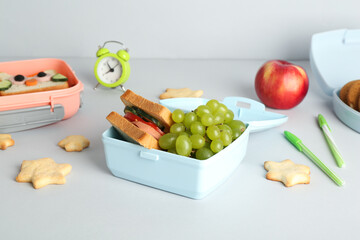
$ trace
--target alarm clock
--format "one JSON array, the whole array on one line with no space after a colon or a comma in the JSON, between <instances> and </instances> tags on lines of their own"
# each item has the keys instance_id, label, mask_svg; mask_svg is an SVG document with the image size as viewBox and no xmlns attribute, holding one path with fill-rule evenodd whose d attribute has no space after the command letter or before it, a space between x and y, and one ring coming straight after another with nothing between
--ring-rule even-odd
<instances>
[{"instance_id":1,"label":"alarm clock","mask_svg":"<svg viewBox=\"0 0 360 240\"><path fill-rule=\"evenodd\" d=\"M128 80L130 73L130 66L128 62L130 57L127 48L124 48L124 44L118 41L106 41L101 47L100 45L96 55L98 59L95 64L94 69L94 74L98 82L94 89L96 89L100 84L106 87L115 88L119 86L125 91L125 89L122 84ZM122 45L122 49L118 50L116 54L109 51L105 46L105 45L109 43L117 43Z\"/></svg>"}]
</instances>

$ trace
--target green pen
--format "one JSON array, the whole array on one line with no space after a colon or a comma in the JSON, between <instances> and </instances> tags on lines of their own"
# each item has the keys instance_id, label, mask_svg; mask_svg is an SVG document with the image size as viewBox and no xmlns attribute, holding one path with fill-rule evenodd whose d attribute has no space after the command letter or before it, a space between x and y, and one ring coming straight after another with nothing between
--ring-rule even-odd
<instances>
[{"instance_id":1,"label":"green pen","mask_svg":"<svg viewBox=\"0 0 360 240\"><path fill-rule=\"evenodd\" d=\"M300 139L293 134L287 131L284 131L284 134L287 140L295 146L299 151L303 153L314 163L331 179L339 186L343 186L345 182L341 179L333 172L319 159L304 145Z\"/></svg>"},{"instance_id":2,"label":"green pen","mask_svg":"<svg viewBox=\"0 0 360 240\"><path fill-rule=\"evenodd\" d=\"M319 125L322 130L325 137L327 143L331 151L331 152L335 159L338 166L338 167L342 168L341 167L345 166L345 165L344 161L332 136L330 127L329 126L324 117L320 114L319 113L318 118Z\"/></svg>"}]
</instances>

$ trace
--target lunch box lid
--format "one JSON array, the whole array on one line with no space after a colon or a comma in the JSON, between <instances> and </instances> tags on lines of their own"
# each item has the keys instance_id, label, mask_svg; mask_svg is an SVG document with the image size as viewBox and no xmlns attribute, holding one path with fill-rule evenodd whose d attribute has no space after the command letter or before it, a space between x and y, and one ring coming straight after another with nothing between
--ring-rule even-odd
<instances>
[{"instance_id":1,"label":"lunch box lid","mask_svg":"<svg viewBox=\"0 0 360 240\"><path fill-rule=\"evenodd\" d=\"M314 34L311 41L310 58L310 63L312 71L324 92L331 97L335 89L339 89L345 84L353 80L360 79L360 55L359 57L360 49L360 29L341 29Z\"/></svg>"},{"instance_id":2,"label":"lunch box lid","mask_svg":"<svg viewBox=\"0 0 360 240\"><path fill-rule=\"evenodd\" d=\"M233 111L235 118L240 120L249 125L250 132L256 132L264 130L281 125L287 121L288 117L284 115L272 112L266 111L265 109L265 105L261 103L251 99L242 97L226 97L221 102L225 104L227 107ZM207 103L210 99L198 98L172 98L170 99L166 99L160 100L160 103L172 111L172 112L176 109L181 109L186 112L194 111L199 105L203 105Z\"/></svg>"}]
</instances>

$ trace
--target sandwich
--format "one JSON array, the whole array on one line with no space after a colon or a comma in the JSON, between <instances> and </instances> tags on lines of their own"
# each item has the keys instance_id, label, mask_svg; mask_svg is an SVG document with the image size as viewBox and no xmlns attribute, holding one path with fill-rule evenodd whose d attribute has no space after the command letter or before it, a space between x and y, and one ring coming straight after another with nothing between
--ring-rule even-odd
<instances>
[{"instance_id":1,"label":"sandwich","mask_svg":"<svg viewBox=\"0 0 360 240\"><path fill-rule=\"evenodd\" d=\"M25 76L21 74L13 75L8 74L4 72L0 73L0 96L4 96L20 94L37 92L55 90L68 88L69 86L67 77L59 73L54 70L45 70L47 71L42 71L35 74L29 76Z\"/></svg>"},{"instance_id":2,"label":"sandwich","mask_svg":"<svg viewBox=\"0 0 360 240\"><path fill-rule=\"evenodd\" d=\"M120 98L125 105L124 116L123 116L116 112L111 112L106 118L119 133L124 140L141 145L149 149L160 149L158 141L161 136L169 132L170 127L173 123L171 116L171 111L165 107L159 104L146 99L136 94L130 90L127 90Z\"/></svg>"}]
</instances>

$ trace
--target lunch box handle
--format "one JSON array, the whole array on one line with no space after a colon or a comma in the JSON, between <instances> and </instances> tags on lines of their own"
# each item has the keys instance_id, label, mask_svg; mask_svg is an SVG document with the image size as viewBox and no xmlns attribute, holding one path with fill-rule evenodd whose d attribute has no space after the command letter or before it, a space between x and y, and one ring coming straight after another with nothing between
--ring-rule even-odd
<instances>
[{"instance_id":1,"label":"lunch box handle","mask_svg":"<svg viewBox=\"0 0 360 240\"><path fill-rule=\"evenodd\" d=\"M241 108L247 108L251 110L260 111L265 111L265 105L254 100L248 98L240 97L226 97L225 99L224 97L223 103L233 110ZM245 106L244 104L245 102Z\"/></svg>"},{"instance_id":2,"label":"lunch box handle","mask_svg":"<svg viewBox=\"0 0 360 240\"><path fill-rule=\"evenodd\" d=\"M0 112L0 133L8 133L21 131L38 127L51 124L59 121L63 119L65 115L64 107L60 104L55 104L52 109L50 105L37 107L27 108L22 109L10 110Z\"/></svg>"},{"instance_id":3,"label":"lunch box handle","mask_svg":"<svg viewBox=\"0 0 360 240\"><path fill-rule=\"evenodd\" d=\"M155 161L159 160L159 155L157 154L152 153L145 151L140 151L140 157L144 159Z\"/></svg>"},{"instance_id":4,"label":"lunch box handle","mask_svg":"<svg viewBox=\"0 0 360 240\"><path fill-rule=\"evenodd\" d=\"M228 97L223 100L223 103L227 105L234 113L237 118L240 119L249 124L248 128L250 132L256 132L265 130L282 124L288 120L287 116L281 114L265 111L265 105L261 103L251 99L240 97Z\"/></svg>"}]
</instances>

